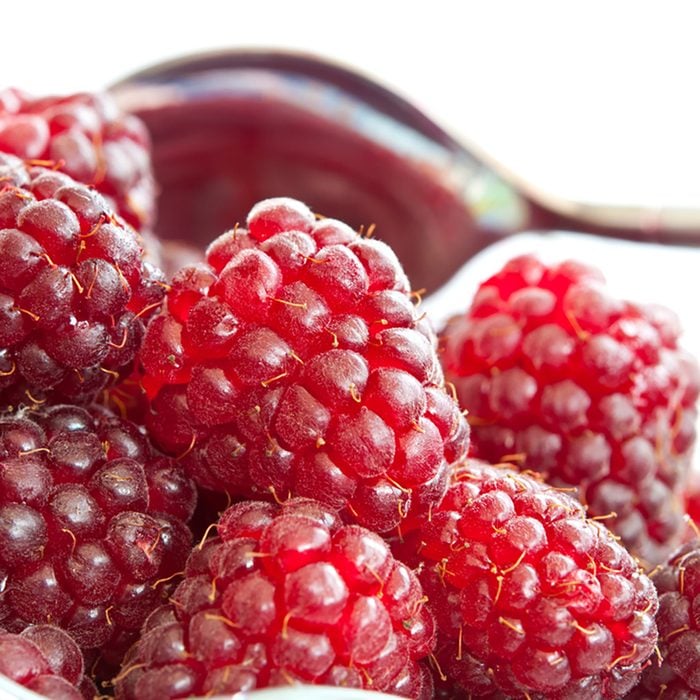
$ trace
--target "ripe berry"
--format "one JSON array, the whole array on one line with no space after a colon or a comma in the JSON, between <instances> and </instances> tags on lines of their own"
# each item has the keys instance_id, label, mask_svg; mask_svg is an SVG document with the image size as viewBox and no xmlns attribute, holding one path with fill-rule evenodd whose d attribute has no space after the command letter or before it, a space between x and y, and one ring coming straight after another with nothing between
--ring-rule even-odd
<instances>
[{"instance_id":1,"label":"ripe berry","mask_svg":"<svg viewBox=\"0 0 700 700\"><path fill-rule=\"evenodd\" d=\"M685 544L671 556L669 560L650 574L659 595L659 609L657 615L657 622L659 633L659 657L661 662L654 660L644 671L640 685L632 692L631 698L697 698L700 694L700 619L697 606L700 602L700 541L696 539Z\"/></svg>"},{"instance_id":2,"label":"ripe berry","mask_svg":"<svg viewBox=\"0 0 700 700\"><path fill-rule=\"evenodd\" d=\"M144 434L133 424L115 417L102 409L59 405L35 411L23 411L0 420L0 625L15 633L31 624L52 623L68 631L83 649L105 649L108 656L115 656L133 641L144 619L169 591L166 579L182 569L192 542L186 523L194 510L196 494L192 483L173 460L156 455Z\"/></svg>"},{"instance_id":3,"label":"ripe berry","mask_svg":"<svg viewBox=\"0 0 700 700\"><path fill-rule=\"evenodd\" d=\"M108 200L110 208L139 230L153 224L155 211L155 190L150 161L150 147L147 129L138 118L122 113L107 94L79 94L62 97L33 98L17 89L0 90L0 151L18 156L29 161L50 163L77 181L92 186Z\"/></svg>"},{"instance_id":4,"label":"ripe berry","mask_svg":"<svg viewBox=\"0 0 700 700\"><path fill-rule=\"evenodd\" d=\"M431 676L421 661L434 646L434 623L415 573L392 557L389 547L379 536L357 525L340 525L336 513L309 499L292 499L282 504L246 501L227 509L218 523L218 536L194 550L187 564L186 576L173 595L171 606L155 611L146 623L141 638L128 654L115 685L118 700L165 700L178 697L225 695L270 686L305 683L372 689L418 699L432 698Z\"/></svg>"},{"instance_id":5,"label":"ripe berry","mask_svg":"<svg viewBox=\"0 0 700 700\"><path fill-rule=\"evenodd\" d=\"M613 298L604 288L599 272L570 262L548 268L529 255L510 260L502 270L482 284L467 312L449 322L442 336L445 376L455 385L459 399L470 415L473 455L491 462L514 459L522 469L540 470L553 485L579 486L579 495L593 517L613 514L606 523L636 555L653 564L664 559L681 537L683 512L682 493L695 436L696 404L700 383L697 363L678 347L678 322L668 310L642 306Z\"/></svg>"},{"instance_id":6,"label":"ripe berry","mask_svg":"<svg viewBox=\"0 0 700 700\"><path fill-rule=\"evenodd\" d=\"M73 639L65 632L57 627L49 625L30 626L19 634L13 634L0 629L0 673L22 686L35 692L39 695L57 700L92 700L97 694L94 685L84 674L84 661L81 651Z\"/></svg>"},{"instance_id":7,"label":"ripe berry","mask_svg":"<svg viewBox=\"0 0 700 700\"><path fill-rule=\"evenodd\" d=\"M23 404L39 404L48 397L75 402L88 402L131 365L144 333L144 320L158 305L164 293L160 272L143 262L143 253L134 231L113 218L99 193L70 179L67 175L37 167L26 167L16 157L0 154L0 373L0 411Z\"/></svg>"},{"instance_id":8,"label":"ripe berry","mask_svg":"<svg viewBox=\"0 0 700 700\"><path fill-rule=\"evenodd\" d=\"M586 519L584 509L576 500L527 474L472 460L455 470L455 479L444 499L396 549L411 564L423 561L422 583L438 625L437 672L449 697L489 696L567 698L620 698L637 682L643 666L654 650L657 638L654 616L658 604L652 581L640 571L636 562L601 523Z\"/></svg>"},{"instance_id":9,"label":"ripe berry","mask_svg":"<svg viewBox=\"0 0 700 700\"><path fill-rule=\"evenodd\" d=\"M466 450L467 428L455 402L446 394L430 328L411 301L407 279L391 249L379 241L363 238L338 220L317 220L306 206L291 199L272 199L257 204L248 215L248 230L236 229L221 236L208 249L206 264L185 268L174 276L165 311L150 323L140 356L145 370L144 384L152 401L147 423L156 443L169 454L180 455L200 485L238 496L301 495L316 498L377 532L388 532L409 515L426 509L444 491L449 465Z\"/></svg>"}]
</instances>

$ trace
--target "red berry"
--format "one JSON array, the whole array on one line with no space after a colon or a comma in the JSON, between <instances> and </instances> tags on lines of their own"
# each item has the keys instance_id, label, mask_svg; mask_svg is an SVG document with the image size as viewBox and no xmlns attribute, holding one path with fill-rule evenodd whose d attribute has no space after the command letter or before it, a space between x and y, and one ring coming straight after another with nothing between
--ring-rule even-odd
<instances>
[{"instance_id":1,"label":"red berry","mask_svg":"<svg viewBox=\"0 0 700 700\"><path fill-rule=\"evenodd\" d=\"M84 675L84 661L81 651L73 639L61 629L50 625L29 626L19 635L0 630L0 673L6 676L20 685L43 696L57 700L87 700L95 696L84 693L91 689L91 683Z\"/></svg>"},{"instance_id":2,"label":"red berry","mask_svg":"<svg viewBox=\"0 0 700 700\"><path fill-rule=\"evenodd\" d=\"M165 312L150 323L141 353L145 387L152 400L147 425L160 447L172 455L184 455L184 463L199 484L237 497L302 495L319 499L378 532L387 532L440 496L446 485L448 466L466 450L467 427L455 403L445 392L432 334L411 301L407 279L391 249L379 241L362 238L345 224L327 219L316 221L307 206L290 199L271 199L255 205L248 218L249 231L237 229L221 236L209 247L206 264L182 269L173 279Z\"/></svg>"},{"instance_id":3,"label":"red berry","mask_svg":"<svg viewBox=\"0 0 700 700\"><path fill-rule=\"evenodd\" d=\"M456 470L455 479L440 506L433 509L397 549L410 564L423 564L421 581L438 624L438 660L449 697L489 696L500 693L508 697L530 696L560 698L584 697L621 698L638 680L642 668L654 650L657 634L654 618L658 603L652 582L639 569L637 563L602 524L586 519L583 507L566 494L526 474L472 460Z\"/></svg>"},{"instance_id":4,"label":"red berry","mask_svg":"<svg viewBox=\"0 0 700 700\"><path fill-rule=\"evenodd\" d=\"M14 414L0 420L0 579L3 585L0 600L0 624L10 631L19 632L29 625L50 622L68 631L83 649L100 649L113 658L132 641L145 618L169 591L167 578L181 570L192 541L185 522L192 516L196 496L194 487L173 460L156 455L144 434L133 424L116 418L104 410L93 406L92 414L82 408L67 405Z\"/></svg>"},{"instance_id":5,"label":"red berry","mask_svg":"<svg viewBox=\"0 0 700 700\"><path fill-rule=\"evenodd\" d=\"M60 171L67 174L79 182L92 186L106 198L113 209L130 224L139 230L153 223L155 211L155 190L150 161L150 145L146 128L135 116L123 114L107 94L79 94L62 97L33 98L19 91L11 90L0 91L0 151L12 154L31 161L43 161L56 164ZM78 193L72 193L66 197L81 197Z\"/></svg>"},{"instance_id":6,"label":"red berry","mask_svg":"<svg viewBox=\"0 0 700 700\"><path fill-rule=\"evenodd\" d=\"M659 659L654 659L644 671L641 683L630 696L634 698L656 698L660 696L671 698L691 698L700 695L700 621L697 610L700 599L700 541L695 539L685 544L651 575L659 596L659 609L656 617L659 631Z\"/></svg>"},{"instance_id":7,"label":"red berry","mask_svg":"<svg viewBox=\"0 0 700 700\"><path fill-rule=\"evenodd\" d=\"M0 263L0 411L21 404L39 404L47 397L87 403L131 366L144 334L144 320L156 309L164 293L161 273L142 261L143 254L134 231L113 218L100 194L60 173L36 167L25 167L16 157L0 154L0 248L3 253Z\"/></svg>"},{"instance_id":8,"label":"red berry","mask_svg":"<svg viewBox=\"0 0 700 700\"><path fill-rule=\"evenodd\" d=\"M229 508L218 523L219 536L193 551L187 565L186 576L173 595L173 606L155 612L145 625L141 639L128 654L115 689L119 700L166 700L173 697L231 694L239 691L298 682L368 688L413 698L432 698L432 684L422 661L433 650L435 622L425 606L419 581L407 566L394 560L387 544L377 535L357 525L341 526L334 512L311 500L293 499L281 505L247 501Z\"/></svg>"},{"instance_id":9,"label":"red berry","mask_svg":"<svg viewBox=\"0 0 700 700\"><path fill-rule=\"evenodd\" d=\"M515 458L521 468L541 471L553 484L579 487L579 494L593 516L611 516L606 523L636 555L651 563L661 561L680 539L682 528L682 494L695 437L696 402L700 386L697 363L677 347L678 329L671 312L655 307L645 307L613 298L602 285L600 273L571 262L547 268L530 255L511 260L502 270L482 284L466 314L450 320L442 335L443 363L447 379L454 383L461 403L470 413L473 455L492 462Z\"/></svg>"}]
</instances>

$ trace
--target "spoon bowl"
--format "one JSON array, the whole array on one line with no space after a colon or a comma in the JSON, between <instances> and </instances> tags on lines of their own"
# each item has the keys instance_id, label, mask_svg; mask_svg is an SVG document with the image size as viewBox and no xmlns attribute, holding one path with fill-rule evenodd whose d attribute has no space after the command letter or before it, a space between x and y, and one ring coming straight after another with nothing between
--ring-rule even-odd
<instances>
[{"instance_id":1,"label":"spoon bowl","mask_svg":"<svg viewBox=\"0 0 700 700\"><path fill-rule=\"evenodd\" d=\"M359 229L376 229L377 235L393 247L416 288L436 288L476 252L497 238L532 225L536 209L491 169L408 102L360 73L315 57L287 52L233 50L167 62L130 76L111 89L122 107L143 118L152 136L155 174L161 189L157 233L164 238L186 239L202 246L237 223L257 200L277 196L292 196L306 202L320 214L344 220Z\"/></svg>"}]
</instances>

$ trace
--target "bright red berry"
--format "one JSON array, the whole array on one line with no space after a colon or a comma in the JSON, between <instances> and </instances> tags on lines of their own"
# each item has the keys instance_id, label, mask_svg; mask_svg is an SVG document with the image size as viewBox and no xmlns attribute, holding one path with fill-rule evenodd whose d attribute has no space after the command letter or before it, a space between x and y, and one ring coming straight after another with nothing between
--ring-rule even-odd
<instances>
[{"instance_id":1,"label":"bright red berry","mask_svg":"<svg viewBox=\"0 0 700 700\"><path fill-rule=\"evenodd\" d=\"M84 660L80 649L72 638L60 628L50 625L29 626L19 634L13 634L0 629L0 673L22 686L42 696L56 700L92 700L97 694L94 684L84 675Z\"/></svg>"},{"instance_id":2,"label":"bright red berry","mask_svg":"<svg viewBox=\"0 0 700 700\"><path fill-rule=\"evenodd\" d=\"M515 460L521 468L541 471L552 484L579 487L579 494L592 516L612 516L605 522L637 556L648 562L661 562L682 536L682 493L695 436L696 404L700 383L697 363L678 347L679 325L671 312L657 307L645 307L613 298L604 288L599 272L572 262L547 267L528 255L509 261L502 270L482 284L467 312L449 322L442 335L443 363L447 379L454 383L462 406L470 412L473 455L492 462Z\"/></svg>"},{"instance_id":3,"label":"bright red berry","mask_svg":"<svg viewBox=\"0 0 700 700\"><path fill-rule=\"evenodd\" d=\"M604 525L586 518L584 509L575 499L527 474L472 460L455 470L455 479L440 506L433 509L398 549L410 564L423 562L421 581L438 624L438 672L449 697L502 697L593 698L620 698L634 686L658 639L654 617L658 600L652 583Z\"/></svg>"},{"instance_id":4,"label":"bright red berry","mask_svg":"<svg viewBox=\"0 0 700 700\"><path fill-rule=\"evenodd\" d=\"M51 623L68 631L83 649L100 649L112 660L132 642L146 617L170 590L164 580L182 569L191 547L191 536L185 522L192 516L196 497L194 486L173 459L157 456L141 429L94 406L90 412L80 407L61 405L35 411L24 411L0 419L0 625L12 632L19 632L31 624Z\"/></svg>"},{"instance_id":5,"label":"bright red berry","mask_svg":"<svg viewBox=\"0 0 700 700\"><path fill-rule=\"evenodd\" d=\"M16 89L0 90L0 151L16 155L29 161L44 162L53 165L79 182L92 186L109 201L110 208L139 230L153 224L155 211L155 190L150 161L150 144L147 130L138 118L123 113L107 94L79 94L61 97L34 98Z\"/></svg>"},{"instance_id":6,"label":"bright red berry","mask_svg":"<svg viewBox=\"0 0 700 700\"><path fill-rule=\"evenodd\" d=\"M379 241L363 238L339 220L316 219L305 205L290 199L271 199L256 205L248 216L248 230L236 229L218 238L208 249L207 264L184 268L173 279L166 310L150 324L140 356L145 370L144 384L153 402L147 424L157 443L170 454L180 455L199 484L238 496L304 495L345 510L349 517L377 532L390 531L411 514L423 510L445 490L448 466L466 450L467 428L455 402L446 394L430 328L411 299L407 279L391 249Z\"/></svg>"},{"instance_id":7,"label":"bright red berry","mask_svg":"<svg viewBox=\"0 0 700 700\"><path fill-rule=\"evenodd\" d=\"M377 535L357 525L341 525L335 513L317 502L305 499L292 499L280 505L263 502L243 502L228 509L218 523L218 537L195 549L188 562L185 578L172 596L172 606L155 612L145 626L142 637L127 656L115 688L119 700L165 700L178 697L224 695L270 686L309 683L372 689L418 699L433 697L430 675L421 660L431 653L434 643L434 623L415 573L394 559L387 544Z\"/></svg>"},{"instance_id":8,"label":"bright red berry","mask_svg":"<svg viewBox=\"0 0 700 700\"><path fill-rule=\"evenodd\" d=\"M0 409L41 403L47 398L87 403L131 366L144 334L144 320L158 307L165 291L160 272L143 261L143 253L134 231L114 218L100 194L59 172L36 167L27 167L14 156L0 154L0 377Z\"/></svg>"}]
</instances>

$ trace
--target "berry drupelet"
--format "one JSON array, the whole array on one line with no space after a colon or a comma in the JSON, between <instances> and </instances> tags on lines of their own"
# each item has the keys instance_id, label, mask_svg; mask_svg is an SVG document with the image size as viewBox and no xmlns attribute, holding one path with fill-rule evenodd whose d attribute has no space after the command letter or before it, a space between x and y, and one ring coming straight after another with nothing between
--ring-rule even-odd
<instances>
[{"instance_id":1,"label":"berry drupelet","mask_svg":"<svg viewBox=\"0 0 700 700\"><path fill-rule=\"evenodd\" d=\"M150 144L147 130L140 120L132 115L123 114L108 94L82 94L34 98L16 89L0 90L0 152L12 154L31 162L53 165L77 181L92 186L108 200L110 208L138 230L153 224L155 211L155 189L150 160Z\"/></svg>"},{"instance_id":2,"label":"berry drupelet","mask_svg":"<svg viewBox=\"0 0 700 700\"><path fill-rule=\"evenodd\" d=\"M29 626L19 634L13 634L0 629L0 673L41 696L54 700L93 700L98 694L91 680L84 675L84 660L80 649L72 638L60 628L50 625Z\"/></svg>"},{"instance_id":3,"label":"berry drupelet","mask_svg":"<svg viewBox=\"0 0 700 700\"><path fill-rule=\"evenodd\" d=\"M173 460L156 455L141 429L108 413L105 409L59 405L33 411L26 410L0 419L0 625L12 632L20 632L30 624L52 623L68 631L83 649L105 649L114 655L132 642L147 615L159 604L170 589L159 582L182 570L191 546L191 535L185 523L195 510L196 488Z\"/></svg>"},{"instance_id":4,"label":"berry drupelet","mask_svg":"<svg viewBox=\"0 0 700 700\"><path fill-rule=\"evenodd\" d=\"M256 501L239 502L225 512L217 525L218 536L195 548L187 564L186 576L172 596L172 605L155 611L146 623L141 639L128 653L115 685L118 700L160 700L196 696L225 695L270 686L306 683L373 689L419 700L432 698L431 675L422 660L433 651L435 627L416 575L402 563L395 561L388 546L379 536L357 525L341 525L335 512L310 499L297 498L280 504Z\"/></svg>"},{"instance_id":5,"label":"berry drupelet","mask_svg":"<svg viewBox=\"0 0 700 700\"><path fill-rule=\"evenodd\" d=\"M406 276L389 246L362 236L337 220L317 219L303 203L284 198L263 201L250 210L246 230L236 228L215 240L208 249L206 264L185 268L174 276L165 311L150 323L140 356L145 372L143 383L152 401L147 424L156 443L169 454L179 455L201 486L229 492L230 496L287 498L288 494L317 498L374 531L388 532L441 496L447 483L448 465L465 453L468 429L455 401L445 391L432 331L412 301Z\"/></svg>"},{"instance_id":6,"label":"berry drupelet","mask_svg":"<svg viewBox=\"0 0 700 700\"><path fill-rule=\"evenodd\" d=\"M143 253L134 231L113 217L100 194L60 173L40 167L27 166L14 156L0 154L0 369L0 410L41 403L47 399L82 403L90 401L131 366L144 334L144 320L158 307L165 291L160 272L143 261Z\"/></svg>"},{"instance_id":7,"label":"berry drupelet","mask_svg":"<svg viewBox=\"0 0 700 700\"><path fill-rule=\"evenodd\" d=\"M635 554L650 564L661 562L678 543L683 531L683 490L695 437L696 404L700 383L697 363L678 347L679 325L670 311L614 299L605 289L600 272L573 262L547 267L530 255L513 259L480 287L467 313L451 320L442 334L442 360L447 379L455 385L461 405L469 411L473 455L491 462L516 461L521 468L541 471L552 484L579 486L579 496L593 516L613 515L606 523Z\"/></svg>"},{"instance_id":8,"label":"berry drupelet","mask_svg":"<svg viewBox=\"0 0 700 700\"><path fill-rule=\"evenodd\" d=\"M668 561L656 569L651 575L659 596L659 610L657 616L659 635L659 661L654 660L644 672L640 684L629 697L642 699L689 700L700 696L700 616L698 612L700 605L700 540L695 539L686 543L671 556Z\"/></svg>"},{"instance_id":9,"label":"berry drupelet","mask_svg":"<svg viewBox=\"0 0 700 700\"><path fill-rule=\"evenodd\" d=\"M637 683L644 664L655 649L657 597L652 583L629 554L602 524L586 519L583 507L568 495L527 474L472 460L455 469L454 479L444 499L395 550L408 564L424 566L419 576L438 625L437 686L450 698L487 697L620 698Z\"/></svg>"}]
</instances>

